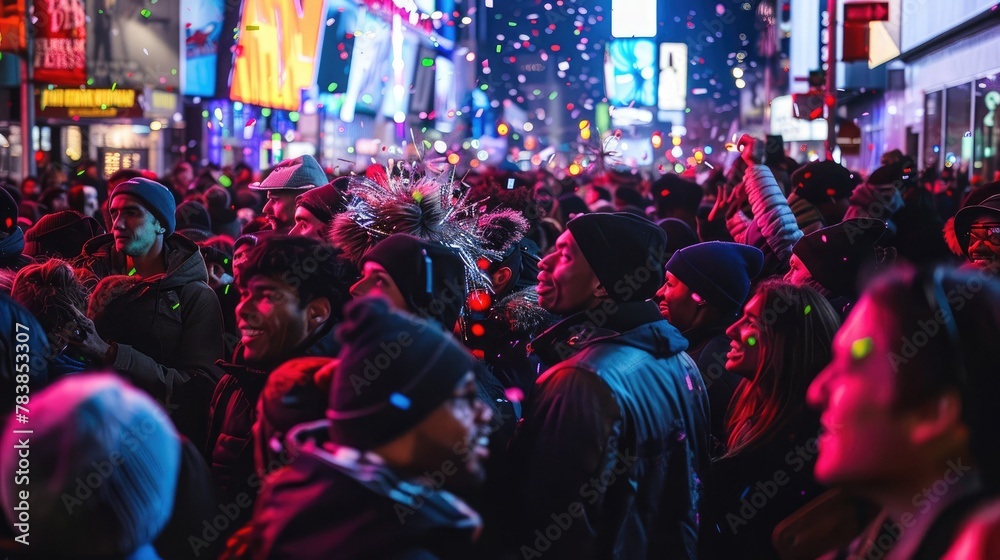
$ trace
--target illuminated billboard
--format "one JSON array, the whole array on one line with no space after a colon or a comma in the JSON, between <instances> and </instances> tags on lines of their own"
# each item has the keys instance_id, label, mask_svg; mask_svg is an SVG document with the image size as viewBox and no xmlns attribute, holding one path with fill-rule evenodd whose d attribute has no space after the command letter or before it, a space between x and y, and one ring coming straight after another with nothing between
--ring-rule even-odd
<instances>
[{"instance_id":1,"label":"illuminated billboard","mask_svg":"<svg viewBox=\"0 0 1000 560\"><path fill-rule=\"evenodd\" d=\"M658 109L665 111L684 111L687 107L686 99L687 85L688 52L686 43L661 43L659 57L659 72Z\"/></svg>"},{"instance_id":2,"label":"illuminated billboard","mask_svg":"<svg viewBox=\"0 0 1000 560\"><path fill-rule=\"evenodd\" d=\"M617 38L640 37L655 37L658 19L657 14L657 0L612 0L611 14L612 22L612 36Z\"/></svg>"},{"instance_id":3,"label":"illuminated billboard","mask_svg":"<svg viewBox=\"0 0 1000 560\"><path fill-rule=\"evenodd\" d=\"M653 41L642 39L619 39L608 42L605 60L605 73L607 97L611 105L618 107L633 106L652 107L657 105L657 87L656 47Z\"/></svg>"},{"instance_id":4,"label":"illuminated billboard","mask_svg":"<svg viewBox=\"0 0 1000 560\"><path fill-rule=\"evenodd\" d=\"M230 96L233 101L298 112L303 90L311 87L315 78L315 60L321 46L321 29L325 22L325 0L246 0L243 9L232 78Z\"/></svg>"},{"instance_id":5,"label":"illuminated billboard","mask_svg":"<svg viewBox=\"0 0 1000 560\"><path fill-rule=\"evenodd\" d=\"M216 92L216 84L218 49L223 27L223 0L181 0L181 20L184 37L184 54L181 58L182 89L185 95L214 97Z\"/></svg>"},{"instance_id":6,"label":"illuminated billboard","mask_svg":"<svg viewBox=\"0 0 1000 560\"><path fill-rule=\"evenodd\" d=\"M353 122L357 110L373 115L381 108L384 94L390 80L390 64L392 60L392 36L390 26L369 12L363 11L359 14L358 27L351 56L351 66L345 98L340 117L344 122Z\"/></svg>"},{"instance_id":7,"label":"illuminated billboard","mask_svg":"<svg viewBox=\"0 0 1000 560\"><path fill-rule=\"evenodd\" d=\"M435 62L435 94L434 111L436 115L435 128L444 133L449 133L453 131L455 126L455 112L457 108L457 93L455 79L455 67L452 61L444 57L438 56Z\"/></svg>"},{"instance_id":8,"label":"illuminated billboard","mask_svg":"<svg viewBox=\"0 0 1000 560\"><path fill-rule=\"evenodd\" d=\"M71 0L63 2L55 2L51 0L34 0L33 9L38 19L35 29L34 44L34 77L36 81L55 85L76 86L84 84L87 78L86 71L86 34L87 18L83 0Z\"/></svg>"},{"instance_id":9,"label":"illuminated billboard","mask_svg":"<svg viewBox=\"0 0 1000 560\"><path fill-rule=\"evenodd\" d=\"M135 0L86 0L87 28L86 32L87 70L88 77L93 80L92 86L121 88L130 87L139 89L148 87L175 91L180 85L179 75L180 61L180 0L160 0L154 5Z\"/></svg>"}]
</instances>

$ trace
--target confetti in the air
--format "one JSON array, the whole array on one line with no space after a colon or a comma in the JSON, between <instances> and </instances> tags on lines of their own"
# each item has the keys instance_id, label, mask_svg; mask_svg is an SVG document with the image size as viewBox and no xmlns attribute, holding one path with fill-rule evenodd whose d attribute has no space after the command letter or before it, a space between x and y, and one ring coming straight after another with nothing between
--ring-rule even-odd
<instances>
[{"instance_id":1,"label":"confetti in the air","mask_svg":"<svg viewBox=\"0 0 1000 560\"><path fill-rule=\"evenodd\" d=\"M868 356L873 351L873 341L871 337L868 337L856 340L851 344L851 355L856 360L860 360Z\"/></svg>"}]
</instances>

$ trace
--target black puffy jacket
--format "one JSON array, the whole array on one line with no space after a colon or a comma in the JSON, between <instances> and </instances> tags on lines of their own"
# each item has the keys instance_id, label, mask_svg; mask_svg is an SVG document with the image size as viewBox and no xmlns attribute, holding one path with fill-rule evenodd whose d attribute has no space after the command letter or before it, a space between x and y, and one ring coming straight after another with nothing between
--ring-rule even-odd
<instances>
[{"instance_id":1,"label":"black puffy jacket","mask_svg":"<svg viewBox=\"0 0 1000 560\"><path fill-rule=\"evenodd\" d=\"M264 474L256 471L254 455L253 426L257 418L257 403L270 372L286 361L300 356L311 356L336 357L340 347L333 336L333 324L331 320L298 348L290 349L286 356L272 364L264 364L254 367L248 366L242 358L243 346L238 345L231 364L220 360L218 364L226 373L218 384L212 397L206 452L210 459L212 473L219 492L219 497L223 504L253 503L260 491ZM239 516L229 527L234 530L249 520L251 510L247 507L241 507Z\"/></svg>"},{"instance_id":2,"label":"black puffy jacket","mask_svg":"<svg viewBox=\"0 0 1000 560\"><path fill-rule=\"evenodd\" d=\"M532 348L546 364L557 362L541 375L524 408L524 417L510 445L509 518L514 531L507 539L518 557L571 558L627 559L696 557L701 479L709 467L709 408L707 392L695 362L684 352L688 344L678 330L661 318L655 304L649 302L606 304L567 318L532 341Z\"/></svg>"},{"instance_id":3,"label":"black puffy jacket","mask_svg":"<svg viewBox=\"0 0 1000 560\"><path fill-rule=\"evenodd\" d=\"M197 244L175 233L165 240L167 269L165 273L143 278L107 304L102 315L95 320L96 330L104 340L117 342L118 348L113 368L163 404L180 432L194 442L204 442L211 396L222 372L214 363L223 357L223 319L218 299L208 284L207 269ZM76 265L90 269L99 279L114 274L126 274L126 257L114 250L113 234L105 234L88 241Z\"/></svg>"}]
</instances>

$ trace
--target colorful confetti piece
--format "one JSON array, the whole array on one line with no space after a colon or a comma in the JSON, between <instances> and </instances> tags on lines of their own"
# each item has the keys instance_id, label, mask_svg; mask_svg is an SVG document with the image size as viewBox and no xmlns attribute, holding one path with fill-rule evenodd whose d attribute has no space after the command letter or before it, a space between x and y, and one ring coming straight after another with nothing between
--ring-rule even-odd
<instances>
[{"instance_id":1,"label":"colorful confetti piece","mask_svg":"<svg viewBox=\"0 0 1000 560\"><path fill-rule=\"evenodd\" d=\"M391 404L397 408L402 410L406 410L410 408L411 402L409 398L404 395L400 393L396 392L391 395L389 400Z\"/></svg>"},{"instance_id":2,"label":"colorful confetti piece","mask_svg":"<svg viewBox=\"0 0 1000 560\"><path fill-rule=\"evenodd\" d=\"M868 356L874 348L872 337L868 337L856 340L851 345L851 355L856 360L861 360Z\"/></svg>"}]
</instances>

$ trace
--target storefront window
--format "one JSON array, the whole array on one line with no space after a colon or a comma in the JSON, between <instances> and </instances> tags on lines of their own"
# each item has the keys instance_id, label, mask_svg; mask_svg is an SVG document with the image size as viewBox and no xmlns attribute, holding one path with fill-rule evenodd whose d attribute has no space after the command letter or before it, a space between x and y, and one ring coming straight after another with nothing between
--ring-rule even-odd
<instances>
[{"instance_id":1,"label":"storefront window","mask_svg":"<svg viewBox=\"0 0 1000 560\"><path fill-rule=\"evenodd\" d=\"M941 153L942 149L941 143L942 139L942 91L938 91L926 94L924 109L924 149L922 167L939 167L939 163L942 157Z\"/></svg>"},{"instance_id":2,"label":"storefront window","mask_svg":"<svg viewBox=\"0 0 1000 560\"><path fill-rule=\"evenodd\" d=\"M973 87L972 83L968 83L950 88L946 92L946 106L944 160L945 166L953 166L961 172L967 173L973 154L973 136L970 129L972 102L971 91Z\"/></svg>"},{"instance_id":3,"label":"storefront window","mask_svg":"<svg viewBox=\"0 0 1000 560\"><path fill-rule=\"evenodd\" d=\"M973 174L981 177L983 182L1000 181L1000 129L997 125L1000 118L1000 76L992 75L978 81L975 88L974 151Z\"/></svg>"}]
</instances>

